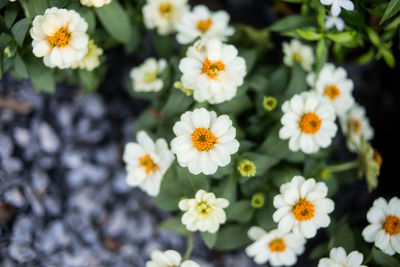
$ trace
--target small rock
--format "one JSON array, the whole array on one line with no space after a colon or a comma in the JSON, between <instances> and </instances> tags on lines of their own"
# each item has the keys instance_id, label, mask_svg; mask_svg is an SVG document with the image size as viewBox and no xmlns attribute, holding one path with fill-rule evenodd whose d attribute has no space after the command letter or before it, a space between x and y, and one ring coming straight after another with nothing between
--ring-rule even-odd
<instances>
[{"instance_id":1,"label":"small rock","mask_svg":"<svg viewBox=\"0 0 400 267\"><path fill-rule=\"evenodd\" d=\"M1 162L4 170L5 171L9 174L13 174L17 173L21 171L23 167L23 164L21 160L17 158L13 157L9 157L11 158L3 158Z\"/></svg>"},{"instance_id":2,"label":"small rock","mask_svg":"<svg viewBox=\"0 0 400 267\"><path fill-rule=\"evenodd\" d=\"M103 117L105 112L105 108L104 104L102 100L98 94L91 94L81 99L81 106L85 115L95 119L101 118Z\"/></svg>"},{"instance_id":3,"label":"small rock","mask_svg":"<svg viewBox=\"0 0 400 267\"><path fill-rule=\"evenodd\" d=\"M30 141L30 133L28 129L19 127L15 127L14 130L14 138L17 144L22 148L26 148L28 145Z\"/></svg>"},{"instance_id":4,"label":"small rock","mask_svg":"<svg viewBox=\"0 0 400 267\"><path fill-rule=\"evenodd\" d=\"M20 189L18 188L13 188L9 190L7 190L4 194L4 200L8 203L18 208L23 207L26 203L25 199Z\"/></svg>"},{"instance_id":5,"label":"small rock","mask_svg":"<svg viewBox=\"0 0 400 267\"><path fill-rule=\"evenodd\" d=\"M31 171L31 175L32 185L33 189L40 195L42 195L46 193L47 192L47 188L49 184L49 178L46 172L43 171L37 168L35 168Z\"/></svg>"},{"instance_id":6,"label":"small rock","mask_svg":"<svg viewBox=\"0 0 400 267\"><path fill-rule=\"evenodd\" d=\"M48 153L54 153L58 150L60 145L60 141L58 137L53 129L49 124L45 122L41 122L39 126L38 132L40 145L43 151L47 152Z\"/></svg>"},{"instance_id":7,"label":"small rock","mask_svg":"<svg viewBox=\"0 0 400 267\"><path fill-rule=\"evenodd\" d=\"M14 242L20 244L28 244L32 242L32 238L33 226L31 219L27 217L18 217L15 223L14 222L13 231L11 237L12 242Z\"/></svg>"},{"instance_id":8,"label":"small rock","mask_svg":"<svg viewBox=\"0 0 400 267\"><path fill-rule=\"evenodd\" d=\"M11 258L19 262L20 263L24 263L29 262L36 258L36 252L31 248L29 246L17 244L18 243L11 243L11 244L8 249L8 252Z\"/></svg>"},{"instance_id":9,"label":"small rock","mask_svg":"<svg viewBox=\"0 0 400 267\"><path fill-rule=\"evenodd\" d=\"M0 155L3 160L9 158L11 154L13 151L13 145L11 140L8 136L1 134L0 135L0 147L1 147L0 151Z\"/></svg>"}]
</instances>

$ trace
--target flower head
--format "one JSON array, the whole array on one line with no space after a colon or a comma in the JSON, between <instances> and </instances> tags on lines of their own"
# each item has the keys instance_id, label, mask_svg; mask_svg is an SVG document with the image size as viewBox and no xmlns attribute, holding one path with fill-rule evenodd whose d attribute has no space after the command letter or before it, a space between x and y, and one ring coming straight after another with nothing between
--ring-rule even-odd
<instances>
[{"instance_id":1,"label":"flower head","mask_svg":"<svg viewBox=\"0 0 400 267\"><path fill-rule=\"evenodd\" d=\"M48 67L57 67L61 69L69 68L75 63L82 59L87 54L88 48L88 37L86 33L88 25L84 19L74 10L61 9L54 7L46 10L44 15L39 15L34 18L30 32L32 38L33 54L37 57L43 57L44 64Z\"/></svg>"},{"instance_id":2,"label":"flower head","mask_svg":"<svg viewBox=\"0 0 400 267\"><path fill-rule=\"evenodd\" d=\"M277 229L267 233L261 227L251 227L248 232L249 239L256 241L246 248L246 252L249 257L253 257L255 262L258 264L264 264L269 262L271 266L291 266L295 264L297 260L297 256L302 254L305 249L305 239L301 236L296 235L292 233L284 233Z\"/></svg>"},{"instance_id":3,"label":"flower head","mask_svg":"<svg viewBox=\"0 0 400 267\"><path fill-rule=\"evenodd\" d=\"M284 62L287 66L293 66L294 62L298 62L302 67L303 69L307 71L311 71L312 66L314 63L314 54L312 49L310 46L302 44L301 42L295 39L292 39L290 43L284 42L283 44L284 60L283 58Z\"/></svg>"},{"instance_id":4,"label":"flower head","mask_svg":"<svg viewBox=\"0 0 400 267\"><path fill-rule=\"evenodd\" d=\"M381 249L385 253L389 255L393 255L396 253L400 253L400 199L397 197L393 197L388 204L384 198L379 198L374 201L373 205L370 209L367 214L367 219L370 224L363 230L362 235L365 241L374 243L377 248Z\"/></svg>"},{"instance_id":5,"label":"flower head","mask_svg":"<svg viewBox=\"0 0 400 267\"><path fill-rule=\"evenodd\" d=\"M318 264L318 267L330 267L334 266L341 267L367 267L366 265L362 265L363 260L363 256L360 252L356 251L352 251L349 255L347 255L345 250L341 247L337 247L339 248L332 248L330 252L329 258L321 258Z\"/></svg>"},{"instance_id":6,"label":"flower head","mask_svg":"<svg viewBox=\"0 0 400 267\"><path fill-rule=\"evenodd\" d=\"M274 110L276 108L277 102L276 98L275 98L271 96L268 96L263 98L263 107L266 111L270 112Z\"/></svg>"},{"instance_id":7,"label":"flower head","mask_svg":"<svg viewBox=\"0 0 400 267\"><path fill-rule=\"evenodd\" d=\"M240 161L237 167L238 170L242 176L247 177L254 177L256 174L256 165L252 161L245 159L244 159Z\"/></svg>"},{"instance_id":8,"label":"flower head","mask_svg":"<svg viewBox=\"0 0 400 267\"><path fill-rule=\"evenodd\" d=\"M220 224L225 223L226 219L226 215L223 209L229 206L229 201L223 198L216 198L214 193L209 193L203 190L199 190L196 194L194 199L184 199L179 202L179 209L185 212L182 217L182 222L186 227L190 231L194 231L198 230L203 232L206 231L213 233L217 232L219 228Z\"/></svg>"},{"instance_id":9,"label":"flower head","mask_svg":"<svg viewBox=\"0 0 400 267\"><path fill-rule=\"evenodd\" d=\"M100 65L100 57L103 53L103 50L97 46L96 45L93 40L89 40L88 45L88 51L86 54L80 61L76 62L72 65L72 69L78 68L83 69L90 71L91 71L96 68Z\"/></svg>"},{"instance_id":10,"label":"flower head","mask_svg":"<svg viewBox=\"0 0 400 267\"><path fill-rule=\"evenodd\" d=\"M112 0L80 0L80 3L85 6L89 6L89 7L93 6L97 8L104 6L102 5L106 5L110 3L111 3Z\"/></svg>"},{"instance_id":11,"label":"flower head","mask_svg":"<svg viewBox=\"0 0 400 267\"><path fill-rule=\"evenodd\" d=\"M337 31L342 32L345 26L344 20L339 17L333 16L327 16L325 23L325 26L327 30L334 28L332 27L336 27Z\"/></svg>"},{"instance_id":12,"label":"flower head","mask_svg":"<svg viewBox=\"0 0 400 267\"><path fill-rule=\"evenodd\" d=\"M236 129L232 126L232 122L227 115L217 116L214 110L210 112L203 108L188 111L181 115L181 120L175 123L173 130L176 136L171 142L171 149L177 156L178 163L183 167L188 167L189 171L194 174L203 173L209 175L216 173L218 167L223 167L229 164L231 160L231 154L237 153L239 146L239 142L235 139L236 133Z\"/></svg>"},{"instance_id":13,"label":"flower head","mask_svg":"<svg viewBox=\"0 0 400 267\"><path fill-rule=\"evenodd\" d=\"M130 73L130 76L133 81L133 87L134 91L139 92L157 92L161 90L164 85L163 80L159 77L160 75L167 65L166 61L163 59L158 60L158 61L154 58L147 58L145 62L138 67L133 68Z\"/></svg>"},{"instance_id":14,"label":"flower head","mask_svg":"<svg viewBox=\"0 0 400 267\"><path fill-rule=\"evenodd\" d=\"M212 104L219 103L230 100L236 95L237 87L243 85L243 79L246 73L246 67L244 59L238 56L238 52L235 46L223 44L220 40L212 39L207 41L203 40L198 41L188 49L186 57L180 61L179 68L182 73L182 82L184 87L190 89L194 90L194 99L199 102L207 101Z\"/></svg>"},{"instance_id":15,"label":"flower head","mask_svg":"<svg viewBox=\"0 0 400 267\"><path fill-rule=\"evenodd\" d=\"M265 201L265 197L263 193L257 193L252 196L251 204L253 208L262 208L264 205Z\"/></svg>"},{"instance_id":16,"label":"flower head","mask_svg":"<svg viewBox=\"0 0 400 267\"><path fill-rule=\"evenodd\" d=\"M170 166L174 158L172 152L168 149L168 145L164 139L157 139L155 143L143 130L137 133L137 143L133 142L126 144L123 156L123 159L126 165L127 175L126 180L129 186L139 187L150 195L153 196L157 196L159 192L161 181L163 176Z\"/></svg>"},{"instance_id":17,"label":"flower head","mask_svg":"<svg viewBox=\"0 0 400 267\"><path fill-rule=\"evenodd\" d=\"M354 5L352 1L350 0L320 0L323 5L331 5L331 12L332 16L338 16L341 12L341 8L350 11L354 10Z\"/></svg>"},{"instance_id":18,"label":"flower head","mask_svg":"<svg viewBox=\"0 0 400 267\"><path fill-rule=\"evenodd\" d=\"M273 220L278 223L278 229L285 233L292 231L306 238L311 238L315 236L317 229L326 227L331 223L328 214L332 212L334 208L334 203L331 199L326 198L328 189L324 182L317 182L312 178L306 180L301 176L295 176L291 181L280 186L280 194L274 197L273 204L277 210L273 215Z\"/></svg>"},{"instance_id":19,"label":"flower head","mask_svg":"<svg viewBox=\"0 0 400 267\"><path fill-rule=\"evenodd\" d=\"M200 267L200 265L193 261L189 260L182 262L182 258L181 256L177 251L173 250L169 250L162 252L158 250L156 250L152 252L151 256L151 260L146 262L146 267Z\"/></svg>"},{"instance_id":20,"label":"flower head","mask_svg":"<svg viewBox=\"0 0 400 267\"><path fill-rule=\"evenodd\" d=\"M296 151L300 150L307 154L316 153L320 147L325 148L331 144L332 140L336 133L337 129L335 122L335 118L336 118L333 106L325 99L313 92L304 92L299 95L296 95L282 105L282 109L284 113L283 117L280 119L283 126L280 130L279 135L280 139L289 139L289 149L292 151Z\"/></svg>"}]
</instances>

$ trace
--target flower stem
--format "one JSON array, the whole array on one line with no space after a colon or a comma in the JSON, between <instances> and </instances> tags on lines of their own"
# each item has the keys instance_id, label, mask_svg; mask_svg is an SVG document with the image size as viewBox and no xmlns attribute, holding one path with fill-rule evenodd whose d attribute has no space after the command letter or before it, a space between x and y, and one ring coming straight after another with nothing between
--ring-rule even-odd
<instances>
[{"instance_id":1,"label":"flower stem","mask_svg":"<svg viewBox=\"0 0 400 267\"><path fill-rule=\"evenodd\" d=\"M371 249L369 254L367 258L364 260L363 264L365 265L369 263L371 261L372 257L372 249Z\"/></svg>"},{"instance_id":2,"label":"flower stem","mask_svg":"<svg viewBox=\"0 0 400 267\"><path fill-rule=\"evenodd\" d=\"M352 169L357 168L359 164L357 160L352 161L338 164L337 165L333 165L326 167L326 169L333 173L338 172L346 171Z\"/></svg>"},{"instance_id":3,"label":"flower stem","mask_svg":"<svg viewBox=\"0 0 400 267\"><path fill-rule=\"evenodd\" d=\"M189 232L187 236L187 247L184 257L184 261L189 259L190 258L193 247L193 233L191 232Z\"/></svg>"},{"instance_id":4,"label":"flower stem","mask_svg":"<svg viewBox=\"0 0 400 267\"><path fill-rule=\"evenodd\" d=\"M26 0L20 0L20 3L24 11L26 17L29 18L30 18L30 15L29 10L27 5Z\"/></svg>"}]
</instances>

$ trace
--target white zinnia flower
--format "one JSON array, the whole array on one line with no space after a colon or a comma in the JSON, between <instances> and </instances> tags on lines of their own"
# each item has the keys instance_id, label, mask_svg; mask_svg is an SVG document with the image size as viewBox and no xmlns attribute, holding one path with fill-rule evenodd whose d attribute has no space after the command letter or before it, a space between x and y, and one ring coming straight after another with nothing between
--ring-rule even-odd
<instances>
[{"instance_id":1,"label":"white zinnia flower","mask_svg":"<svg viewBox=\"0 0 400 267\"><path fill-rule=\"evenodd\" d=\"M366 242L374 242L376 247L377 247L387 254L389 255L393 255L396 253L400 253L400 199L397 197L393 197L388 204L384 198L379 198L374 201L373 205L370 209L367 214L367 219L370 225L365 228L362 233L363 237Z\"/></svg>"},{"instance_id":2,"label":"white zinnia flower","mask_svg":"<svg viewBox=\"0 0 400 267\"><path fill-rule=\"evenodd\" d=\"M238 56L238 50L232 45L227 45L216 39L209 40L200 40L188 49L186 57L180 61L179 68L183 74L181 79L184 87L190 89L194 90L194 99L199 102L207 101L212 104L219 103L232 99L236 94L237 88L243 84L243 79L246 74L246 65L244 59Z\"/></svg>"},{"instance_id":3,"label":"white zinnia flower","mask_svg":"<svg viewBox=\"0 0 400 267\"><path fill-rule=\"evenodd\" d=\"M104 6L102 5L106 5L110 3L111 3L112 0L80 0L80 3L85 6L93 6L97 8Z\"/></svg>"},{"instance_id":4,"label":"white zinnia flower","mask_svg":"<svg viewBox=\"0 0 400 267\"><path fill-rule=\"evenodd\" d=\"M219 166L222 167L227 166L231 160L231 155L237 152L239 147L239 143L235 138L236 134L236 130L232 125L230 118L226 115L217 116L214 111L209 112L204 108L200 108L192 111L188 111L181 115L180 120L173 127L173 131L176 136L171 142L171 150L176 154L178 162L182 167L188 167L189 171L196 175L202 173L208 175L214 174Z\"/></svg>"},{"instance_id":5,"label":"white zinnia flower","mask_svg":"<svg viewBox=\"0 0 400 267\"><path fill-rule=\"evenodd\" d=\"M211 12L206 6L202 5L198 5L194 7L192 12L189 11L184 14L179 22L176 26L177 33L177 41L182 44L187 44L192 42L198 37L210 39L213 38L218 39L222 41L226 41L227 37L233 35L234 31L234 27L229 27L229 22L230 18L228 13L224 11Z\"/></svg>"},{"instance_id":6,"label":"white zinnia flower","mask_svg":"<svg viewBox=\"0 0 400 267\"><path fill-rule=\"evenodd\" d=\"M365 108L357 104L356 104L343 116L339 117L342 130L344 134L347 138L347 145L350 151L356 152L361 143L361 137L364 136L365 140L371 140L374 135L374 130L370 125L369 120L366 114Z\"/></svg>"},{"instance_id":7,"label":"white zinnia flower","mask_svg":"<svg viewBox=\"0 0 400 267\"><path fill-rule=\"evenodd\" d=\"M215 194L210 192L210 193L203 190L199 190L196 194L194 199L184 199L179 202L179 210L185 211L182 217L182 224L184 224L188 230L193 232L198 230L203 232L207 231L211 233L216 233L219 229L220 224L225 223L226 219L226 215L224 209L229 206L229 201L223 198L216 198Z\"/></svg>"},{"instance_id":8,"label":"white zinnia flower","mask_svg":"<svg viewBox=\"0 0 400 267\"><path fill-rule=\"evenodd\" d=\"M127 175L126 180L128 185L140 188L151 196L157 196L159 192L160 186L163 176L174 160L174 155L168 148L166 141L163 138L157 139L155 143L143 130L137 133L137 143L133 142L126 144L123 156L123 159L126 165Z\"/></svg>"},{"instance_id":9,"label":"white zinnia flower","mask_svg":"<svg viewBox=\"0 0 400 267\"><path fill-rule=\"evenodd\" d=\"M332 248L329 255L330 258L321 258L318 264L318 267L367 267L366 265L362 265L363 260L363 256L360 252L356 251L352 251L349 255L347 255L345 250L341 247L337 247L339 248Z\"/></svg>"},{"instance_id":10,"label":"white zinnia flower","mask_svg":"<svg viewBox=\"0 0 400 267\"><path fill-rule=\"evenodd\" d=\"M80 61L76 62L72 65L72 69L78 68L83 69L90 71L91 71L96 68L100 65L100 57L103 53L103 50L96 45L93 40L89 40L88 47L88 51L87 53Z\"/></svg>"},{"instance_id":11,"label":"white zinnia flower","mask_svg":"<svg viewBox=\"0 0 400 267\"><path fill-rule=\"evenodd\" d=\"M292 39L290 43L284 42L283 44L284 60L283 58L284 63L288 66L293 66L294 62L296 61L302 66L304 70L309 71L311 71L312 66L314 63L314 56L312 48L310 46L302 44L301 42L295 39Z\"/></svg>"},{"instance_id":12,"label":"white zinnia flower","mask_svg":"<svg viewBox=\"0 0 400 267\"><path fill-rule=\"evenodd\" d=\"M299 95L295 95L291 99L286 101L282 106L282 110L284 114L280 122L284 125L280 130L279 137L284 140L289 139L289 149L292 151L296 151L300 150L307 154L316 153L320 147L325 148L331 144L332 140L336 133L337 129L335 122L335 112L333 106L325 99L313 92L304 92Z\"/></svg>"},{"instance_id":13,"label":"white zinnia flower","mask_svg":"<svg viewBox=\"0 0 400 267\"><path fill-rule=\"evenodd\" d=\"M142 10L144 21L145 26L149 29L157 29L158 34L162 35L166 35L172 33L176 30L175 27L178 22L183 14L188 10L187 0L147 0L147 2L144 6Z\"/></svg>"},{"instance_id":14,"label":"white zinnia flower","mask_svg":"<svg viewBox=\"0 0 400 267\"><path fill-rule=\"evenodd\" d=\"M264 264L269 262L271 266L293 266L297 261L297 256L302 254L305 248L304 246L306 241L303 237L292 233L283 233L277 229L266 233L261 227L251 227L248 231L249 238L255 242L250 245L246 248L246 252L249 257L253 257L255 262L258 264Z\"/></svg>"},{"instance_id":15,"label":"white zinnia flower","mask_svg":"<svg viewBox=\"0 0 400 267\"><path fill-rule=\"evenodd\" d=\"M177 251L173 250L169 250L162 252L158 250L156 250L152 252L151 256L151 260L146 262L146 267L200 267L200 265L191 260L187 260L183 262L182 263L182 258L181 256Z\"/></svg>"},{"instance_id":16,"label":"white zinnia flower","mask_svg":"<svg viewBox=\"0 0 400 267\"><path fill-rule=\"evenodd\" d=\"M342 115L346 113L354 104L354 99L352 95L352 91L354 87L353 81L347 77L347 73L345 69L341 67L336 68L333 64L327 62L321 70L317 78L314 73L310 73L307 77L307 81L309 85L315 89L318 93L331 101L335 108L337 114Z\"/></svg>"},{"instance_id":17,"label":"white zinnia flower","mask_svg":"<svg viewBox=\"0 0 400 267\"><path fill-rule=\"evenodd\" d=\"M326 227L331 223L328 214L334 210L334 203L331 199L327 198L328 189L325 183L321 182L317 182L312 178L306 180L303 176L294 176L291 182L280 185L280 194L274 197L273 204L277 211L274 212L273 216L273 220L278 223L278 229L285 233L292 231L296 234L302 235L306 238L311 238L315 236L317 229Z\"/></svg>"},{"instance_id":18,"label":"white zinnia flower","mask_svg":"<svg viewBox=\"0 0 400 267\"><path fill-rule=\"evenodd\" d=\"M334 26L340 32L344 29L345 25L344 21L340 17L334 16L327 16L325 23L325 26L328 30L333 28Z\"/></svg>"},{"instance_id":19,"label":"white zinnia flower","mask_svg":"<svg viewBox=\"0 0 400 267\"><path fill-rule=\"evenodd\" d=\"M88 26L87 22L74 10L60 9L53 7L46 10L44 15L39 15L34 18L30 32L32 38L33 54L37 57L42 57L45 65L52 68L57 67L62 69L69 68L76 62L82 59L87 54L88 38L86 33Z\"/></svg>"},{"instance_id":20,"label":"white zinnia flower","mask_svg":"<svg viewBox=\"0 0 400 267\"><path fill-rule=\"evenodd\" d=\"M132 69L130 73L130 76L133 81L133 87L134 91L139 92L157 92L161 90L164 86L163 81L159 76L165 68L167 64L166 60L162 59L158 60L158 61L154 58L147 58L144 63L139 66Z\"/></svg>"},{"instance_id":21,"label":"white zinnia flower","mask_svg":"<svg viewBox=\"0 0 400 267\"><path fill-rule=\"evenodd\" d=\"M340 14L341 10L341 8L344 8L346 10L350 11L354 10L354 5L352 1L350 0L320 0L323 5L331 5L331 12L332 16L337 16Z\"/></svg>"}]
</instances>

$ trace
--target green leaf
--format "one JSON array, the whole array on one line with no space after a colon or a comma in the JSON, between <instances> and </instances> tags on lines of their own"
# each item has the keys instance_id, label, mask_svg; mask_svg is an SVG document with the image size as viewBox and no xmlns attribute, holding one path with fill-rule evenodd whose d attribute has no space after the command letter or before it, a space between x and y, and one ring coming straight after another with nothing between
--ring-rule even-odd
<instances>
[{"instance_id":1,"label":"green leaf","mask_svg":"<svg viewBox=\"0 0 400 267\"><path fill-rule=\"evenodd\" d=\"M250 73L254 66L256 62L257 58L257 54L258 54L256 49L241 49L239 53L240 56L245 60L246 64L247 73Z\"/></svg>"},{"instance_id":2,"label":"green leaf","mask_svg":"<svg viewBox=\"0 0 400 267\"><path fill-rule=\"evenodd\" d=\"M83 94L88 94L94 91L98 86L100 82L100 79L96 76L94 72L80 69L79 72L79 76L84 88Z\"/></svg>"},{"instance_id":3,"label":"green leaf","mask_svg":"<svg viewBox=\"0 0 400 267\"><path fill-rule=\"evenodd\" d=\"M308 26L313 25L315 21L313 17L300 15L292 15L294 16L289 16L282 19L281 19L268 28L272 31L281 32Z\"/></svg>"},{"instance_id":4,"label":"green leaf","mask_svg":"<svg viewBox=\"0 0 400 267\"><path fill-rule=\"evenodd\" d=\"M400 11L400 0L391 0L380 22L380 24L384 23L385 21L389 19L393 16L399 11Z\"/></svg>"},{"instance_id":5,"label":"green leaf","mask_svg":"<svg viewBox=\"0 0 400 267\"><path fill-rule=\"evenodd\" d=\"M249 200L241 200L234 203L231 203L226 210L228 220L236 221L237 222L244 223L250 221L253 215L254 211L254 210L251 205L251 201Z\"/></svg>"},{"instance_id":6,"label":"green leaf","mask_svg":"<svg viewBox=\"0 0 400 267\"><path fill-rule=\"evenodd\" d=\"M209 249L212 249L214 246L217 240L218 233L214 233L204 232L200 232L200 236L201 236L204 242Z\"/></svg>"},{"instance_id":7,"label":"green leaf","mask_svg":"<svg viewBox=\"0 0 400 267\"><path fill-rule=\"evenodd\" d=\"M390 49L383 47L381 47L379 51L382 55L386 63L389 67L394 68L395 66L395 59L393 54Z\"/></svg>"},{"instance_id":8,"label":"green leaf","mask_svg":"<svg viewBox=\"0 0 400 267\"><path fill-rule=\"evenodd\" d=\"M260 176L264 175L264 173L278 162L276 158L269 156L261 154L250 152L245 152L242 156L242 157L251 161L256 165L256 176Z\"/></svg>"},{"instance_id":9,"label":"green leaf","mask_svg":"<svg viewBox=\"0 0 400 267\"><path fill-rule=\"evenodd\" d=\"M214 187L213 190L217 198L223 198L227 199L230 203L234 203L236 201L237 189L237 183L234 175L230 175L230 176L224 179L219 183L218 187Z\"/></svg>"},{"instance_id":10,"label":"green leaf","mask_svg":"<svg viewBox=\"0 0 400 267\"><path fill-rule=\"evenodd\" d=\"M311 41L319 40L323 37L322 36L321 34L316 32L312 30L307 30L297 29L296 32L304 39Z\"/></svg>"},{"instance_id":11,"label":"green leaf","mask_svg":"<svg viewBox=\"0 0 400 267\"><path fill-rule=\"evenodd\" d=\"M273 199L272 194L268 194L265 200L265 204L264 205L261 209L257 209L255 215L256 224L263 228L264 230L269 231L276 228L277 224L273 221L273 214L276 210L273 206Z\"/></svg>"},{"instance_id":12,"label":"green leaf","mask_svg":"<svg viewBox=\"0 0 400 267\"><path fill-rule=\"evenodd\" d=\"M11 26L14 22L18 14L19 9L18 5L14 5L14 4L6 7L4 14L4 18L5 24L7 28L10 28Z\"/></svg>"},{"instance_id":13,"label":"green leaf","mask_svg":"<svg viewBox=\"0 0 400 267\"><path fill-rule=\"evenodd\" d=\"M167 172L165 173L161 183L160 190L159 194L154 198L156 205L161 209L167 211L173 211L178 209L178 205L179 201L183 198L182 187L178 186L179 182L176 173L176 163L171 165Z\"/></svg>"},{"instance_id":14,"label":"green leaf","mask_svg":"<svg viewBox=\"0 0 400 267\"><path fill-rule=\"evenodd\" d=\"M159 227L160 230L164 230L176 232L178 234L184 236L188 234L189 232L186 228L181 222L181 218L179 217L170 217L162 222Z\"/></svg>"},{"instance_id":15,"label":"green leaf","mask_svg":"<svg viewBox=\"0 0 400 267\"><path fill-rule=\"evenodd\" d=\"M310 253L309 258L313 260L321 258L328 253L327 248L328 250L328 244L327 242L323 242L314 247Z\"/></svg>"},{"instance_id":16,"label":"green leaf","mask_svg":"<svg viewBox=\"0 0 400 267\"><path fill-rule=\"evenodd\" d=\"M168 58L175 53L173 53L174 49L174 41L173 37L169 36L162 36L155 34L153 34L154 42L153 40L154 47L158 55L165 58Z\"/></svg>"},{"instance_id":17,"label":"green leaf","mask_svg":"<svg viewBox=\"0 0 400 267\"><path fill-rule=\"evenodd\" d=\"M290 80L284 96L284 99L288 99L297 94L307 90L308 86L306 80L306 73L302 67L296 62L295 63L292 68L291 73Z\"/></svg>"},{"instance_id":18,"label":"green leaf","mask_svg":"<svg viewBox=\"0 0 400 267\"><path fill-rule=\"evenodd\" d=\"M45 11L49 6L47 0L27 0L27 6L29 14L29 18L32 19L36 16L39 15L44 15Z\"/></svg>"},{"instance_id":19,"label":"green leaf","mask_svg":"<svg viewBox=\"0 0 400 267\"><path fill-rule=\"evenodd\" d=\"M159 121L160 118L155 115L155 113L150 110L145 110L147 111L142 112L140 116L136 119L135 124L135 131L137 132L141 130L147 130L145 131L153 130L158 125Z\"/></svg>"},{"instance_id":20,"label":"green leaf","mask_svg":"<svg viewBox=\"0 0 400 267\"><path fill-rule=\"evenodd\" d=\"M232 100L224 102L220 104L215 105L215 108L221 113L225 114L229 114L232 116L237 115L253 106L253 104L249 97L245 94L246 95L235 96Z\"/></svg>"},{"instance_id":21,"label":"green leaf","mask_svg":"<svg viewBox=\"0 0 400 267\"><path fill-rule=\"evenodd\" d=\"M284 158L287 154L291 153L290 152L288 148L288 142L279 138L279 131L281 127L280 123L277 123L271 130L264 142L262 143L257 151L259 153L273 157L278 160Z\"/></svg>"},{"instance_id":22,"label":"green leaf","mask_svg":"<svg viewBox=\"0 0 400 267\"><path fill-rule=\"evenodd\" d=\"M373 59L375 52L376 51L372 48L370 48L367 52L362 55L357 59L357 63L363 65L368 64Z\"/></svg>"},{"instance_id":23,"label":"green leaf","mask_svg":"<svg viewBox=\"0 0 400 267\"><path fill-rule=\"evenodd\" d=\"M216 240L215 248L219 250L231 250L236 249L248 242L249 240L247 236L247 231L249 227L246 225L227 225L229 226L225 226L219 230L218 235L217 242Z\"/></svg>"},{"instance_id":24,"label":"green leaf","mask_svg":"<svg viewBox=\"0 0 400 267\"><path fill-rule=\"evenodd\" d=\"M164 118L168 118L176 115L181 114L187 110L194 101L193 102L193 97L186 96L184 93L178 90L172 90L172 91L169 95L169 97L166 104L163 109L163 116Z\"/></svg>"},{"instance_id":25,"label":"green leaf","mask_svg":"<svg viewBox=\"0 0 400 267\"><path fill-rule=\"evenodd\" d=\"M356 35L356 32L354 31L347 31L349 32L332 33L328 33L327 36L330 39L335 42L340 43L348 42L353 40Z\"/></svg>"},{"instance_id":26,"label":"green leaf","mask_svg":"<svg viewBox=\"0 0 400 267\"><path fill-rule=\"evenodd\" d=\"M77 11L85 20L88 24L88 28L87 32L89 33L93 33L96 27L96 17L94 13L91 9L86 7L81 7L83 8L79 8Z\"/></svg>"},{"instance_id":27,"label":"green leaf","mask_svg":"<svg viewBox=\"0 0 400 267\"><path fill-rule=\"evenodd\" d=\"M368 27L367 26L366 30L369 38L372 43L375 46L379 47L381 42L379 37L377 33L372 29Z\"/></svg>"},{"instance_id":28,"label":"green leaf","mask_svg":"<svg viewBox=\"0 0 400 267\"><path fill-rule=\"evenodd\" d=\"M17 74L22 78L28 78L29 76L28 71L24 62L21 56L20 56L18 52L15 57L14 68Z\"/></svg>"},{"instance_id":29,"label":"green leaf","mask_svg":"<svg viewBox=\"0 0 400 267\"><path fill-rule=\"evenodd\" d=\"M400 262L394 257L392 257L384 253L380 250L374 247L373 249L372 247L372 254L374 261L380 265L382 267L398 267L400 266Z\"/></svg>"},{"instance_id":30,"label":"green leaf","mask_svg":"<svg viewBox=\"0 0 400 267\"><path fill-rule=\"evenodd\" d=\"M330 248L338 247L342 247L347 251L353 251L354 249L354 237L352 232L350 228L347 224L343 223L339 223L335 229L334 230L334 234L331 239L330 242Z\"/></svg>"},{"instance_id":31,"label":"green leaf","mask_svg":"<svg viewBox=\"0 0 400 267\"><path fill-rule=\"evenodd\" d=\"M95 8L95 11L100 21L108 33L116 40L122 43L127 44L131 39L132 30L128 15L127 14L117 0L113 0L110 4L105 5L99 8Z\"/></svg>"},{"instance_id":32,"label":"green leaf","mask_svg":"<svg viewBox=\"0 0 400 267\"><path fill-rule=\"evenodd\" d=\"M55 83L53 75L50 69L44 66L41 60L36 58L32 57L27 64L29 74L31 78L31 80L36 91L39 92L43 91L49 93L53 93L55 90Z\"/></svg>"},{"instance_id":33,"label":"green leaf","mask_svg":"<svg viewBox=\"0 0 400 267\"><path fill-rule=\"evenodd\" d=\"M203 174L200 174L196 175L189 172L188 168L184 168L177 165L176 167L176 171L177 179L178 184L175 184L175 186L179 186L182 191L183 191L185 196L190 198L194 197L194 196L198 190L202 189L206 191L210 190L209 189L209 181L207 176Z\"/></svg>"},{"instance_id":34,"label":"green leaf","mask_svg":"<svg viewBox=\"0 0 400 267\"><path fill-rule=\"evenodd\" d=\"M322 39L318 41L316 49L316 55L317 61L316 68L316 72L319 72L325 64L327 60L328 56L328 49L327 44L324 38L322 38Z\"/></svg>"},{"instance_id":35,"label":"green leaf","mask_svg":"<svg viewBox=\"0 0 400 267\"><path fill-rule=\"evenodd\" d=\"M11 29L11 31L16 41L19 46L22 46L27 32L30 24L30 19L26 18L25 18L15 23L15 24Z\"/></svg>"}]
</instances>

